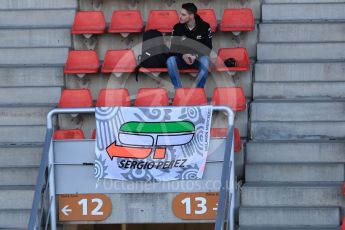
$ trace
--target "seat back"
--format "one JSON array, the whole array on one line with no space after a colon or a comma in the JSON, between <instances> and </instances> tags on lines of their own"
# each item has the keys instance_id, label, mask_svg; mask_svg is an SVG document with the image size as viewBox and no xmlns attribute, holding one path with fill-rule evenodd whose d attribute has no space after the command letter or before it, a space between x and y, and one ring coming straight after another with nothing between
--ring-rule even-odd
<instances>
[{"instance_id":1,"label":"seat back","mask_svg":"<svg viewBox=\"0 0 345 230\"><path fill-rule=\"evenodd\" d=\"M136 59L133 50L108 50L105 55L104 61L103 63L101 72L104 73L120 73L133 72L135 69L137 65Z\"/></svg>"},{"instance_id":2,"label":"seat back","mask_svg":"<svg viewBox=\"0 0 345 230\"><path fill-rule=\"evenodd\" d=\"M101 11L81 11L76 13L73 24L72 29L72 34L100 34L104 33L106 26L105 18L103 12Z\"/></svg>"},{"instance_id":3,"label":"seat back","mask_svg":"<svg viewBox=\"0 0 345 230\"><path fill-rule=\"evenodd\" d=\"M64 140L81 139L85 139L83 131L80 129L63 129L59 130L55 130L54 132L53 139L56 140Z\"/></svg>"},{"instance_id":4,"label":"seat back","mask_svg":"<svg viewBox=\"0 0 345 230\"><path fill-rule=\"evenodd\" d=\"M175 24L179 22L179 20L178 15L176 10L151 10L149 14L148 20L146 25L145 30L146 31L153 29L156 29L163 33L166 32L171 32Z\"/></svg>"},{"instance_id":5,"label":"seat back","mask_svg":"<svg viewBox=\"0 0 345 230\"><path fill-rule=\"evenodd\" d=\"M108 32L111 33L138 33L142 31L143 27L143 22L140 10L115 10L113 13Z\"/></svg>"},{"instance_id":6,"label":"seat back","mask_svg":"<svg viewBox=\"0 0 345 230\"><path fill-rule=\"evenodd\" d=\"M244 8L240 9L225 9L223 15L220 25L220 31L253 31L255 28L254 17L251 9L249 8Z\"/></svg>"},{"instance_id":7,"label":"seat back","mask_svg":"<svg viewBox=\"0 0 345 230\"><path fill-rule=\"evenodd\" d=\"M64 69L64 73L67 74L73 74L92 73L97 73L99 69L99 62L97 53L93 50L73 50L69 52L67 60Z\"/></svg>"},{"instance_id":8,"label":"seat back","mask_svg":"<svg viewBox=\"0 0 345 230\"><path fill-rule=\"evenodd\" d=\"M214 89L214 92L211 101L212 105L223 106L227 106L234 110L235 111L241 111L245 110L246 106L246 101L244 92L242 88L240 87L218 87Z\"/></svg>"},{"instance_id":9,"label":"seat back","mask_svg":"<svg viewBox=\"0 0 345 230\"><path fill-rule=\"evenodd\" d=\"M169 98L168 93L165 89L161 88L142 88L138 90L137 96L135 102L135 106L168 106L169 104Z\"/></svg>"},{"instance_id":10,"label":"seat back","mask_svg":"<svg viewBox=\"0 0 345 230\"><path fill-rule=\"evenodd\" d=\"M180 89L176 89L173 101L173 105L176 106L187 106L202 105L206 105L207 103L207 97L204 89L202 88L178 88Z\"/></svg>"},{"instance_id":11,"label":"seat back","mask_svg":"<svg viewBox=\"0 0 345 230\"><path fill-rule=\"evenodd\" d=\"M98 107L103 107L122 106L130 106L130 99L129 92L127 88L108 88L106 89L101 89L99 93L96 105Z\"/></svg>"},{"instance_id":12,"label":"seat back","mask_svg":"<svg viewBox=\"0 0 345 230\"><path fill-rule=\"evenodd\" d=\"M94 105L93 104L91 92L89 89L66 89L62 91L62 92L58 106L60 108L74 108L91 107Z\"/></svg>"}]
</instances>

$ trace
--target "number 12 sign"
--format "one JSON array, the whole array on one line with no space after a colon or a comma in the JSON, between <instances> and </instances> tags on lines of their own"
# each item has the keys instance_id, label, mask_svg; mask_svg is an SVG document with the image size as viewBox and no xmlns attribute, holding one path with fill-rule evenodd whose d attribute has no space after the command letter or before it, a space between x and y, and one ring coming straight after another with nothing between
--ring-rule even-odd
<instances>
[{"instance_id":1,"label":"number 12 sign","mask_svg":"<svg viewBox=\"0 0 345 230\"><path fill-rule=\"evenodd\" d=\"M180 193L174 198L173 203L173 211L176 217L183 219L190 220L214 220L216 217L218 202L218 193Z\"/></svg>"},{"instance_id":2,"label":"number 12 sign","mask_svg":"<svg viewBox=\"0 0 345 230\"><path fill-rule=\"evenodd\" d=\"M111 214L112 208L112 204L110 199L106 195L102 194L63 194L58 196L59 210L59 221L100 221L105 219Z\"/></svg>"}]
</instances>

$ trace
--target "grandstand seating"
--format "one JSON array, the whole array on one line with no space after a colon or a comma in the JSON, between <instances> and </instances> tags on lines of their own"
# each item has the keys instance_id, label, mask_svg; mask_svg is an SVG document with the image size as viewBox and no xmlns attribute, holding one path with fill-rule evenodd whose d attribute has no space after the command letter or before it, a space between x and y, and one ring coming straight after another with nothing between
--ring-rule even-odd
<instances>
[{"instance_id":1,"label":"grandstand seating","mask_svg":"<svg viewBox=\"0 0 345 230\"><path fill-rule=\"evenodd\" d=\"M207 97L204 89L202 88L180 88L176 89L175 94L173 100L173 106L187 106L206 105L207 103Z\"/></svg>"},{"instance_id":2,"label":"grandstand seating","mask_svg":"<svg viewBox=\"0 0 345 230\"><path fill-rule=\"evenodd\" d=\"M169 98L168 93L165 89L161 88L142 88L138 90L137 96L135 102L135 106L168 106L169 104Z\"/></svg>"},{"instance_id":3,"label":"grandstand seating","mask_svg":"<svg viewBox=\"0 0 345 230\"><path fill-rule=\"evenodd\" d=\"M97 73L99 69L99 62L98 57L96 52L92 50L73 50L69 52L66 64L65 63L64 73L67 74L78 74L93 73Z\"/></svg>"},{"instance_id":4,"label":"grandstand seating","mask_svg":"<svg viewBox=\"0 0 345 230\"><path fill-rule=\"evenodd\" d=\"M143 22L140 10L117 10L113 12L112 17L108 31L110 33L138 33L142 31L143 27Z\"/></svg>"},{"instance_id":5,"label":"grandstand seating","mask_svg":"<svg viewBox=\"0 0 345 230\"><path fill-rule=\"evenodd\" d=\"M172 30L174 26L179 20L178 15L176 10L151 10L149 14L149 15L145 29L145 31L151 30L152 29L156 29L163 33L168 32L172 32Z\"/></svg>"},{"instance_id":6,"label":"grandstand seating","mask_svg":"<svg viewBox=\"0 0 345 230\"><path fill-rule=\"evenodd\" d=\"M102 89L100 90L96 104L97 107L116 106L130 106L130 98L129 94L128 89L124 88L116 88L112 89L108 88L106 89Z\"/></svg>"},{"instance_id":7,"label":"grandstand seating","mask_svg":"<svg viewBox=\"0 0 345 230\"><path fill-rule=\"evenodd\" d=\"M101 11L80 11L76 13L73 24L72 29L72 34L100 34L104 33L106 26L105 18L103 12Z\"/></svg>"},{"instance_id":8,"label":"grandstand seating","mask_svg":"<svg viewBox=\"0 0 345 230\"><path fill-rule=\"evenodd\" d=\"M218 50L218 56L216 62L216 70L221 72L222 71L248 71L250 68L250 60L247 52L245 48L222 48ZM229 58L232 58L236 60L236 66L234 67L228 67L224 65L224 61Z\"/></svg>"},{"instance_id":9,"label":"grandstand seating","mask_svg":"<svg viewBox=\"0 0 345 230\"><path fill-rule=\"evenodd\" d=\"M216 105L222 105L227 106L231 108L235 111L241 111L245 110L246 106L246 101L244 92L242 88L240 87L218 87L214 89L214 92L211 100L211 104Z\"/></svg>"},{"instance_id":10,"label":"grandstand seating","mask_svg":"<svg viewBox=\"0 0 345 230\"><path fill-rule=\"evenodd\" d=\"M64 140L81 139L85 139L85 137L83 131L80 129L62 129L60 130L55 130L54 133L53 139L56 140Z\"/></svg>"},{"instance_id":11,"label":"grandstand seating","mask_svg":"<svg viewBox=\"0 0 345 230\"><path fill-rule=\"evenodd\" d=\"M251 9L247 8L242 8L244 9L225 9L221 21L219 30L224 32L229 31L237 32L242 31L253 31L255 28L254 17Z\"/></svg>"},{"instance_id":12,"label":"grandstand seating","mask_svg":"<svg viewBox=\"0 0 345 230\"><path fill-rule=\"evenodd\" d=\"M75 108L88 107L92 107L93 105L92 97L91 92L89 89L66 89L62 91L60 99L58 106L60 108Z\"/></svg>"},{"instance_id":13,"label":"grandstand seating","mask_svg":"<svg viewBox=\"0 0 345 230\"><path fill-rule=\"evenodd\" d=\"M197 12L198 15L205 21L209 23L211 28L212 32L215 32L217 27L217 20L216 15L213 9L199 9Z\"/></svg>"},{"instance_id":14,"label":"grandstand seating","mask_svg":"<svg viewBox=\"0 0 345 230\"><path fill-rule=\"evenodd\" d=\"M101 72L104 73L124 73L133 72L135 69L137 65L136 59L133 50L108 50L105 55L103 64Z\"/></svg>"}]
</instances>

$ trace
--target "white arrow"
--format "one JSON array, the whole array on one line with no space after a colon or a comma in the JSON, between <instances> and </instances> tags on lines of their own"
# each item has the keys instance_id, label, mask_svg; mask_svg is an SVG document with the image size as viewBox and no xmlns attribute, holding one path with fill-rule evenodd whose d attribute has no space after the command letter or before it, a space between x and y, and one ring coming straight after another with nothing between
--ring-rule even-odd
<instances>
[{"instance_id":1,"label":"white arrow","mask_svg":"<svg viewBox=\"0 0 345 230\"><path fill-rule=\"evenodd\" d=\"M62 209L60 210L65 214L63 215L69 216L68 212L71 212L72 210L73 209L68 209L69 206L67 205Z\"/></svg>"},{"instance_id":2,"label":"white arrow","mask_svg":"<svg viewBox=\"0 0 345 230\"><path fill-rule=\"evenodd\" d=\"M215 211L217 211L218 205L218 203L216 205L217 207L212 209Z\"/></svg>"}]
</instances>

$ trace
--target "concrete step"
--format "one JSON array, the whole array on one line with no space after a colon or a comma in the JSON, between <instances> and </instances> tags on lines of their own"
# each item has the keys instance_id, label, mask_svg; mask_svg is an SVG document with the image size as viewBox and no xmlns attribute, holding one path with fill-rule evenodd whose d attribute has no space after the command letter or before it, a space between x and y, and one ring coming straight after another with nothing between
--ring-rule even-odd
<instances>
[{"instance_id":1,"label":"concrete step","mask_svg":"<svg viewBox=\"0 0 345 230\"><path fill-rule=\"evenodd\" d=\"M0 32L0 48L7 47L66 47L71 47L70 29L2 29Z\"/></svg>"},{"instance_id":2,"label":"concrete step","mask_svg":"<svg viewBox=\"0 0 345 230\"><path fill-rule=\"evenodd\" d=\"M245 168L246 178L246 182L344 182L344 164L340 163L327 164L298 163L259 163L257 164L246 164Z\"/></svg>"},{"instance_id":3,"label":"concrete step","mask_svg":"<svg viewBox=\"0 0 345 230\"><path fill-rule=\"evenodd\" d=\"M345 201L344 197L342 193L342 183L334 184L327 184L323 185L317 184L302 184L296 185L292 184L286 185L262 184L249 184L251 183L243 185L241 192L241 205L246 206L315 206L345 206Z\"/></svg>"},{"instance_id":4,"label":"concrete step","mask_svg":"<svg viewBox=\"0 0 345 230\"><path fill-rule=\"evenodd\" d=\"M294 101L288 102L278 101L254 101L251 105L251 122L260 121L310 121L308 122L317 121L345 121L345 102L323 101L313 101L307 102L300 101L296 102Z\"/></svg>"},{"instance_id":5,"label":"concrete step","mask_svg":"<svg viewBox=\"0 0 345 230\"><path fill-rule=\"evenodd\" d=\"M61 92L61 87L10 87L8 88L0 88L0 104L4 106L5 105L28 105L41 104L47 106L47 104L57 104L59 100Z\"/></svg>"},{"instance_id":6,"label":"concrete step","mask_svg":"<svg viewBox=\"0 0 345 230\"><path fill-rule=\"evenodd\" d=\"M25 125L21 126L0 126L0 143L11 143L15 144L20 143L32 143L30 142L39 143L43 143L44 141L46 130L46 126L43 125L39 126L34 126Z\"/></svg>"},{"instance_id":7,"label":"concrete step","mask_svg":"<svg viewBox=\"0 0 345 230\"><path fill-rule=\"evenodd\" d=\"M213 50L215 53L211 52L211 57L216 57L216 52L217 54L219 48L230 47L245 47L247 51L250 58L256 58L256 47L258 39L259 33L258 27L255 27L255 30L248 33L244 33L235 38L231 33L227 33L217 32L212 40L213 46ZM120 34L106 34L97 37L98 41L96 48L100 60L103 60L105 52L110 48L113 49L125 49L128 45L126 44L126 40L123 39ZM141 51L142 33L136 34L131 34L132 44L134 45L132 49L134 50L136 56L141 55ZM84 42L85 39L84 36L73 36L73 40L74 48L79 50L87 49L86 45ZM223 16L223 10L219 15L219 16ZM177 8L181 6L176 5ZM143 10L141 13L143 14Z\"/></svg>"},{"instance_id":8,"label":"concrete step","mask_svg":"<svg viewBox=\"0 0 345 230\"><path fill-rule=\"evenodd\" d=\"M1 2L0 9L3 10L11 10L32 9L51 9L72 8L77 8L78 5L76 0L58 0L60 1L52 0L28 0L24 1L20 0L2 0Z\"/></svg>"},{"instance_id":9,"label":"concrete step","mask_svg":"<svg viewBox=\"0 0 345 230\"><path fill-rule=\"evenodd\" d=\"M296 4L290 3L292 4L262 4L262 19L265 23L265 21L317 21L340 20L345 20L345 16L344 14L345 8L345 4L341 3L323 3L325 4L315 3Z\"/></svg>"},{"instance_id":10,"label":"concrete step","mask_svg":"<svg viewBox=\"0 0 345 230\"><path fill-rule=\"evenodd\" d=\"M241 227L237 230L274 230L278 229L283 230L339 230L339 226L327 227L313 227L315 226L309 227L285 227L275 226L273 227Z\"/></svg>"},{"instance_id":11,"label":"concrete step","mask_svg":"<svg viewBox=\"0 0 345 230\"><path fill-rule=\"evenodd\" d=\"M268 4L272 4L277 3L275 4L282 3L345 3L345 1L343 0L265 0L265 3Z\"/></svg>"},{"instance_id":12,"label":"concrete step","mask_svg":"<svg viewBox=\"0 0 345 230\"><path fill-rule=\"evenodd\" d=\"M251 137L255 140L343 140L345 137L345 122L327 122L320 121L316 122L251 122Z\"/></svg>"},{"instance_id":13,"label":"concrete step","mask_svg":"<svg viewBox=\"0 0 345 230\"><path fill-rule=\"evenodd\" d=\"M53 106L38 107L34 106L36 107L0 107L1 110L0 115L0 125L46 125L46 117L49 111L53 109Z\"/></svg>"},{"instance_id":14,"label":"concrete step","mask_svg":"<svg viewBox=\"0 0 345 230\"><path fill-rule=\"evenodd\" d=\"M283 82L285 83L277 82L258 82L253 84L253 95L254 99L282 99L305 100L309 99L318 100L324 100L345 99L345 94L344 88L345 86L345 82L307 82Z\"/></svg>"},{"instance_id":15,"label":"concrete step","mask_svg":"<svg viewBox=\"0 0 345 230\"><path fill-rule=\"evenodd\" d=\"M22 66L20 67L27 66L50 66L48 65L55 66L64 66L67 59L68 52L68 48L2 48L0 51L2 54L0 57L0 65L3 66Z\"/></svg>"},{"instance_id":16,"label":"concrete step","mask_svg":"<svg viewBox=\"0 0 345 230\"><path fill-rule=\"evenodd\" d=\"M343 75L345 68L345 62L331 62L309 63L305 63L297 62L295 63L256 63L255 68L255 81L258 82L299 82L322 81L343 81L344 79Z\"/></svg>"},{"instance_id":17,"label":"concrete step","mask_svg":"<svg viewBox=\"0 0 345 230\"><path fill-rule=\"evenodd\" d=\"M0 203L1 205L0 210L6 209L9 210L27 209L31 209L33 200L35 187L33 186L0 186ZM1 223L0 226L1 228Z\"/></svg>"},{"instance_id":18,"label":"concrete step","mask_svg":"<svg viewBox=\"0 0 345 230\"><path fill-rule=\"evenodd\" d=\"M62 9L58 10L5 10L1 12L0 17L0 28L30 28L28 27L37 28L44 28L63 27L68 28L72 26L75 13L75 9Z\"/></svg>"},{"instance_id":19,"label":"concrete step","mask_svg":"<svg viewBox=\"0 0 345 230\"><path fill-rule=\"evenodd\" d=\"M42 145L37 145L17 146L0 145L0 167L5 166L3 167L12 166L39 166L41 159L43 149Z\"/></svg>"},{"instance_id":20,"label":"concrete step","mask_svg":"<svg viewBox=\"0 0 345 230\"><path fill-rule=\"evenodd\" d=\"M316 60L345 60L345 42L336 42L328 43L330 42L324 43L258 43L257 48L257 56L258 60L263 61L293 61L295 62L309 60L307 61Z\"/></svg>"},{"instance_id":21,"label":"concrete step","mask_svg":"<svg viewBox=\"0 0 345 230\"><path fill-rule=\"evenodd\" d=\"M0 68L0 86L3 87L29 86L58 86L62 87L64 85L63 68L49 68L51 67L39 68L35 67L23 68L16 67L12 68Z\"/></svg>"},{"instance_id":22,"label":"concrete step","mask_svg":"<svg viewBox=\"0 0 345 230\"><path fill-rule=\"evenodd\" d=\"M0 170L0 186L4 186L13 185L17 186L20 185L28 185L32 186L36 184L36 181L38 173L38 167L28 166L22 166L14 167L10 166L12 167L1 167Z\"/></svg>"},{"instance_id":23,"label":"concrete step","mask_svg":"<svg viewBox=\"0 0 345 230\"><path fill-rule=\"evenodd\" d=\"M258 227L272 227L276 226L289 227L328 227L332 226L334 227L340 225L340 209L336 207L272 207L241 207L239 213L239 218L240 226L247 227L251 226Z\"/></svg>"},{"instance_id":24,"label":"concrete step","mask_svg":"<svg viewBox=\"0 0 345 230\"><path fill-rule=\"evenodd\" d=\"M6 229L27 229L28 224L30 216L31 209L27 209L23 210L0 210L0 227Z\"/></svg>"},{"instance_id":25,"label":"concrete step","mask_svg":"<svg viewBox=\"0 0 345 230\"><path fill-rule=\"evenodd\" d=\"M310 142L280 142L276 141L268 142L255 142L251 141L246 143L246 163L309 163L313 162L318 163L345 163L345 153L344 155L345 143L343 142L322 142L318 141Z\"/></svg>"},{"instance_id":26,"label":"concrete step","mask_svg":"<svg viewBox=\"0 0 345 230\"><path fill-rule=\"evenodd\" d=\"M345 42L345 37L343 31L345 31L345 23L264 23L260 25L260 34L259 41L262 42Z\"/></svg>"}]
</instances>

